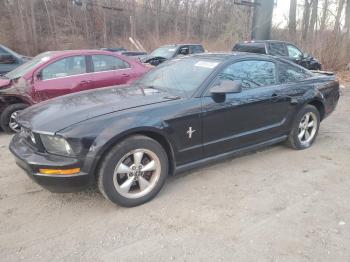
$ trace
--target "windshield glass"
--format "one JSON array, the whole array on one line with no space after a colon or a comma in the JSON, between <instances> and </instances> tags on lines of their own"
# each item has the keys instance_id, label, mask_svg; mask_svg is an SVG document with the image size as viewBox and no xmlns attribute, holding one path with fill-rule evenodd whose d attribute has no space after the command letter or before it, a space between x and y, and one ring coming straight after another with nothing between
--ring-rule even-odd
<instances>
[{"instance_id":1,"label":"windshield glass","mask_svg":"<svg viewBox=\"0 0 350 262\"><path fill-rule=\"evenodd\" d=\"M154 57L160 57L169 58L173 57L176 51L176 47L174 46L163 46L165 47L161 47L153 51L150 55Z\"/></svg>"},{"instance_id":2,"label":"windshield glass","mask_svg":"<svg viewBox=\"0 0 350 262\"><path fill-rule=\"evenodd\" d=\"M137 82L141 85L146 86L176 94L176 95L188 97L191 96L204 81L214 70L221 61L204 58L196 58L192 57L190 58L183 58L169 61L155 68Z\"/></svg>"},{"instance_id":3,"label":"windshield glass","mask_svg":"<svg viewBox=\"0 0 350 262\"><path fill-rule=\"evenodd\" d=\"M51 54L50 52L46 52L41 54L40 54L35 57L32 59L13 70L6 74L5 77L11 79L16 79L21 77L39 65L47 61L51 58Z\"/></svg>"}]
</instances>

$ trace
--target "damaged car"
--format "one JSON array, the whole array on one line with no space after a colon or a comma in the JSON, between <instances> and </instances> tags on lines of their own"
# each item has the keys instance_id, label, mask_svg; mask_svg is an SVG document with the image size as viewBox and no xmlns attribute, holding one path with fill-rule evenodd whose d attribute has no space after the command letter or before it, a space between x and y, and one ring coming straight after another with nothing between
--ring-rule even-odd
<instances>
[{"instance_id":1,"label":"damaged car","mask_svg":"<svg viewBox=\"0 0 350 262\"><path fill-rule=\"evenodd\" d=\"M0 75L3 75L13 70L17 67L23 64L31 59L31 58L17 53L9 48L5 46L0 44Z\"/></svg>"},{"instance_id":2,"label":"damaged car","mask_svg":"<svg viewBox=\"0 0 350 262\"><path fill-rule=\"evenodd\" d=\"M16 120L22 131L14 136L10 144L10 150L15 157L17 163L36 183L54 192L71 192L95 185L106 198L114 203L128 207L140 205L154 198L163 186L168 175L177 173L222 159L282 142L294 149L300 150L309 148L315 141L322 121L332 113L336 107L339 99L339 84L334 76L313 73L286 60L263 55L239 53L216 54L212 53L178 58L166 62L147 73L141 79L130 85L97 89L56 98L33 106L23 111Z\"/></svg>"},{"instance_id":3,"label":"damaged car","mask_svg":"<svg viewBox=\"0 0 350 262\"><path fill-rule=\"evenodd\" d=\"M175 44L171 45L168 45L162 46L156 49L151 53L147 56L145 56L141 58L141 62L146 63L147 63L153 66L157 66L167 60L180 56L186 56L191 54L195 54L204 53L205 51L202 45L198 44Z\"/></svg>"},{"instance_id":4,"label":"damaged car","mask_svg":"<svg viewBox=\"0 0 350 262\"><path fill-rule=\"evenodd\" d=\"M6 133L18 132L20 128L14 120L21 111L29 106L54 97L86 90L114 85L119 85L128 83L137 79L150 69L138 61L118 54L106 51L94 50L73 50L71 51L56 51L43 53L35 57L30 61L10 72L0 77L0 126Z\"/></svg>"},{"instance_id":5,"label":"damaged car","mask_svg":"<svg viewBox=\"0 0 350 262\"><path fill-rule=\"evenodd\" d=\"M291 61L310 70L321 70L322 66L320 62L315 58L311 55L301 50L295 45L291 43L281 41L273 40L257 40L253 41L247 41L240 43L235 44L232 51L241 52L247 52L263 54L271 55L280 57Z\"/></svg>"}]
</instances>

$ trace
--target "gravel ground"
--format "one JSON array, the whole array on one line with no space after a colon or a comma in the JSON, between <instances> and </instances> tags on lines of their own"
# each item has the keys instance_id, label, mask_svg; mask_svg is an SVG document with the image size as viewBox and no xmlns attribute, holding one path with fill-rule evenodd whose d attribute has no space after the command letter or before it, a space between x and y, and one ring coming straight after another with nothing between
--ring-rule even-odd
<instances>
[{"instance_id":1,"label":"gravel ground","mask_svg":"<svg viewBox=\"0 0 350 262\"><path fill-rule=\"evenodd\" d=\"M32 182L15 163L7 148L11 136L0 134L0 261L207 261L350 261L350 135L350 89L343 89L343 95L336 112L322 123L318 139L312 148L302 151L295 151L280 145L170 178L161 193L151 202L139 207L129 209L116 206L106 201L97 191L92 191L70 194L54 194L44 190Z\"/></svg>"}]
</instances>

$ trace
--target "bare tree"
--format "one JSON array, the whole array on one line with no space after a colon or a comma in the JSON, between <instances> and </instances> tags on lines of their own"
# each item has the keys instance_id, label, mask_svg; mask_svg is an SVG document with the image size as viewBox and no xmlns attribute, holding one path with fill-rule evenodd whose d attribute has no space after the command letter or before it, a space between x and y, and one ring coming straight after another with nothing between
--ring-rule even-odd
<instances>
[{"instance_id":1,"label":"bare tree","mask_svg":"<svg viewBox=\"0 0 350 262\"><path fill-rule=\"evenodd\" d=\"M320 31L323 32L325 30L327 18L328 10L328 4L329 4L328 0L324 0L323 6L322 8L322 12L320 26Z\"/></svg>"},{"instance_id":2,"label":"bare tree","mask_svg":"<svg viewBox=\"0 0 350 262\"><path fill-rule=\"evenodd\" d=\"M310 17L310 12L311 0L304 0L304 10L303 14L302 29L302 40L305 41L307 39L309 27Z\"/></svg>"},{"instance_id":3,"label":"bare tree","mask_svg":"<svg viewBox=\"0 0 350 262\"><path fill-rule=\"evenodd\" d=\"M318 10L318 0L313 0L312 5L312 12L310 21L309 30L309 34L311 38L313 37L317 20Z\"/></svg>"},{"instance_id":4,"label":"bare tree","mask_svg":"<svg viewBox=\"0 0 350 262\"><path fill-rule=\"evenodd\" d=\"M340 30L340 24L341 16L342 14L345 1L346 0L339 0L339 2L337 10L336 19L335 17L334 31L337 32Z\"/></svg>"},{"instance_id":5,"label":"bare tree","mask_svg":"<svg viewBox=\"0 0 350 262\"><path fill-rule=\"evenodd\" d=\"M345 17L345 28L347 37L349 37L350 31L350 0L347 0L346 4Z\"/></svg>"},{"instance_id":6,"label":"bare tree","mask_svg":"<svg viewBox=\"0 0 350 262\"><path fill-rule=\"evenodd\" d=\"M290 2L289 19L289 31L290 35L294 41L296 38L296 14L297 0L291 0Z\"/></svg>"}]
</instances>

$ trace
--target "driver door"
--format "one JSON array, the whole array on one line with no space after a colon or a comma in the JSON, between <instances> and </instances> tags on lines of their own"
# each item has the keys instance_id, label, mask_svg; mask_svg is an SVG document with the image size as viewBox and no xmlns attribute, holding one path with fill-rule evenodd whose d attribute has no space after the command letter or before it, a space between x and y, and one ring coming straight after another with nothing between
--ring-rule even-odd
<instances>
[{"instance_id":1,"label":"driver door","mask_svg":"<svg viewBox=\"0 0 350 262\"><path fill-rule=\"evenodd\" d=\"M214 84L227 79L242 81L242 92L238 93L228 93L217 97L209 92L202 98L203 118L203 148L205 157L208 157L235 150L269 140L279 136L283 133L283 126L289 106L289 99L279 94L280 87L277 85L276 66L274 62L266 60L246 60L236 62L226 67L218 76Z\"/></svg>"}]
</instances>

